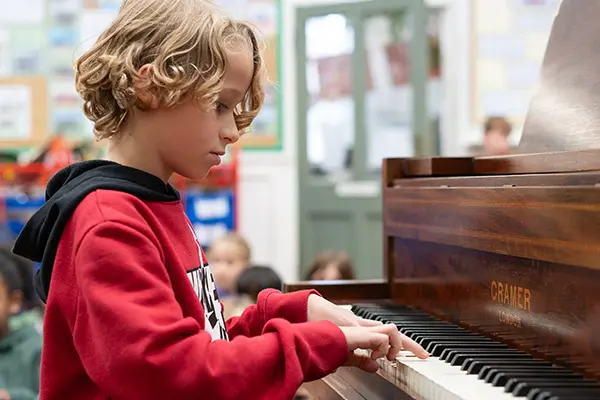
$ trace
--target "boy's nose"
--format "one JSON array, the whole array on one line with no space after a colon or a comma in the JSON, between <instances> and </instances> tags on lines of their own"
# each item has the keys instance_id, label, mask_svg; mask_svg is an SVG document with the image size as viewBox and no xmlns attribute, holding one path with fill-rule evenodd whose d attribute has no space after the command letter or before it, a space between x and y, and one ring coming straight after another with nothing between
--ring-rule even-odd
<instances>
[{"instance_id":1,"label":"boy's nose","mask_svg":"<svg viewBox=\"0 0 600 400\"><path fill-rule=\"evenodd\" d=\"M229 144L233 144L239 140L240 134L235 123L233 126L229 126L222 129L221 132L221 139L229 143Z\"/></svg>"}]
</instances>

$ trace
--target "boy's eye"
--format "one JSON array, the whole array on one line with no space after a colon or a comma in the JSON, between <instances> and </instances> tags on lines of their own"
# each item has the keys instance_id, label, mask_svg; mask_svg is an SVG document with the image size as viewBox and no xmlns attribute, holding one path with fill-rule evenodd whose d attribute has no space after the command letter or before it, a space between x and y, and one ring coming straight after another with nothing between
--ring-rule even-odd
<instances>
[{"instance_id":1,"label":"boy's eye","mask_svg":"<svg viewBox=\"0 0 600 400\"><path fill-rule=\"evenodd\" d=\"M219 102L217 105L216 109L218 112L222 112L228 110L229 110L229 106L228 108L225 104Z\"/></svg>"}]
</instances>

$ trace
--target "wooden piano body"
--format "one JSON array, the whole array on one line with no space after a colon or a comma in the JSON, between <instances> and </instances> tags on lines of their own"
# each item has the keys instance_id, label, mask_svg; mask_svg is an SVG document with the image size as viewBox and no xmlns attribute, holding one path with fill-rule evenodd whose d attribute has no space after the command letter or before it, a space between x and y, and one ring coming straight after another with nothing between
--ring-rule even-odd
<instances>
[{"instance_id":1,"label":"wooden piano body","mask_svg":"<svg viewBox=\"0 0 600 400\"><path fill-rule=\"evenodd\" d=\"M542 67L540 87L531 102L517 154L499 157L394 159L385 159L382 171L384 258L384 281L306 282L287 285L289 292L309 287L318 289L326 298L338 303L376 302L413 305L438 317L582 373L600 382L600 105L600 60L596 43L600 35L600 27L594 16L600 14L600 1L564 0L555 19ZM307 386L317 398L372 399L406 398L402 377L387 374L369 375L353 369L342 368L331 376Z\"/></svg>"},{"instance_id":2,"label":"wooden piano body","mask_svg":"<svg viewBox=\"0 0 600 400\"><path fill-rule=\"evenodd\" d=\"M384 281L308 282L286 285L289 291L310 287L318 289L326 298L338 303L390 302L415 306L436 316L573 369L600 379L600 150L594 150L485 158L388 159L384 162L383 175L385 277ZM399 386L391 376L369 377L359 371L341 370L327 381L339 381L352 386L364 386L370 381L369 390L390 390L390 385ZM327 382L313 383L312 389L316 390ZM378 398L391 398L389 393Z\"/></svg>"}]
</instances>

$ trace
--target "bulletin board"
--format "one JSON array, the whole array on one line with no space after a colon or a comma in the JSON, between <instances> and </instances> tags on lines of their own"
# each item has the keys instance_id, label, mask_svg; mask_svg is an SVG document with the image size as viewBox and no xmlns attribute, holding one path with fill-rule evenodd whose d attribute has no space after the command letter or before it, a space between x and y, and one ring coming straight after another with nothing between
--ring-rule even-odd
<instances>
[{"instance_id":1,"label":"bulletin board","mask_svg":"<svg viewBox=\"0 0 600 400\"><path fill-rule=\"evenodd\" d=\"M82 102L75 90L73 61L91 46L99 35L115 17L121 4L121 0L28 0L24 1L0 0L0 104L0 142L2 146L26 147L39 144L52 134L63 134L67 139L80 140L93 138L91 122L86 119L81 110ZM269 78L266 88L266 100L263 109L248 133L239 143L245 149L280 150L282 142L281 99L281 89L279 83L280 13L279 0L214 0L218 4L234 17L248 20L260 30L266 45L265 59ZM2 111L21 107L25 98L31 101L18 118ZM8 133L9 124L17 128L18 132ZM6 97L4 93L17 93L16 97ZM27 127L31 128L29 135L21 132ZM27 111L30 115L31 122L25 123ZM20 88L15 88L14 82L19 82Z\"/></svg>"},{"instance_id":2,"label":"bulletin board","mask_svg":"<svg viewBox=\"0 0 600 400\"><path fill-rule=\"evenodd\" d=\"M0 78L0 147L11 148L22 146L23 142L31 144L41 144L45 141L48 121L47 114L47 100L46 79L38 77L27 78Z\"/></svg>"},{"instance_id":3,"label":"bulletin board","mask_svg":"<svg viewBox=\"0 0 600 400\"><path fill-rule=\"evenodd\" d=\"M523 125L532 96L538 84L540 69L554 18L561 0L471 0L471 40L472 44L471 59L471 109L472 123L481 126L487 116L502 116L508 118L515 125Z\"/></svg>"}]
</instances>

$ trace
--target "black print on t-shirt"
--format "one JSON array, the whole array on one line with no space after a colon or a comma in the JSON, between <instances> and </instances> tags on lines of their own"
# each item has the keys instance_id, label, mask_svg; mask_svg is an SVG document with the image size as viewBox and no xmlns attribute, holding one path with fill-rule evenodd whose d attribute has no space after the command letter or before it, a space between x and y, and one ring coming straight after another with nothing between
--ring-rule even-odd
<instances>
[{"instance_id":1,"label":"black print on t-shirt","mask_svg":"<svg viewBox=\"0 0 600 400\"><path fill-rule=\"evenodd\" d=\"M201 303L204 310L205 318L205 330L211 334L213 340L228 340L228 336L224 319L222 307L219 301L215 284L209 265L207 265L187 272L188 277L197 296Z\"/></svg>"}]
</instances>

